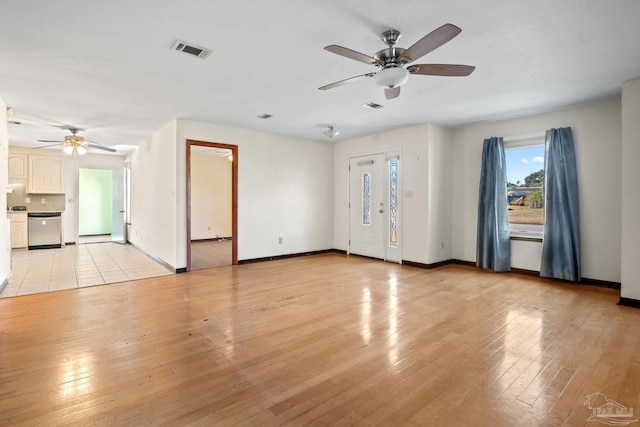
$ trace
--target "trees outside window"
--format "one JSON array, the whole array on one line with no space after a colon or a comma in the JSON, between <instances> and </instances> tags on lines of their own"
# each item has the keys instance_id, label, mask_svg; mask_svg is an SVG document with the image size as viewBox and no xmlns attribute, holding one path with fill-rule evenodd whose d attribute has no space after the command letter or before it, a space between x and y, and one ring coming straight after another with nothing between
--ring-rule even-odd
<instances>
[{"instance_id":1,"label":"trees outside window","mask_svg":"<svg viewBox=\"0 0 640 427\"><path fill-rule=\"evenodd\" d=\"M505 142L505 156L507 172L507 194L510 229L512 236L537 237L542 237L544 220L544 200L543 196L544 178L544 160L545 148L543 143L530 146L510 148Z\"/></svg>"}]
</instances>

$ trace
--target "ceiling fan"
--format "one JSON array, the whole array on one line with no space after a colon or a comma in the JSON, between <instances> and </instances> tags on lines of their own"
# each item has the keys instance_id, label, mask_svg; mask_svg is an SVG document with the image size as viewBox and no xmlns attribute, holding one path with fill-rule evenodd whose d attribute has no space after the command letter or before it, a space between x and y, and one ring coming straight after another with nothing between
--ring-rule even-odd
<instances>
[{"instance_id":1,"label":"ceiling fan","mask_svg":"<svg viewBox=\"0 0 640 427\"><path fill-rule=\"evenodd\" d=\"M385 99L392 99L400 96L400 86L408 80L409 74L420 75L447 76L469 76L474 70L475 66L448 64L423 64L407 65L446 43L458 35L462 30L453 24L445 24L425 36L407 49L400 48L394 46L401 35L399 31L392 29L381 33L381 39L388 47L377 52L372 57L341 46L335 45L325 46L325 50L357 61L376 66L379 70L332 83L319 88L321 91L344 85L365 77L373 77L376 84L385 88Z\"/></svg>"},{"instance_id":2,"label":"ceiling fan","mask_svg":"<svg viewBox=\"0 0 640 427\"><path fill-rule=\"evenodd\" d=\"M35 148L45 148L59 145L63 145L63 149L64 153L72 156L83 155L86 153L88 148L92 148L112 152L116 152L115 149L98 144L86 141L84 137L76 135L81 129L73 128L68 128L72 135L65 136L64 141L44 140L37 140L40 142L51 143L55 143L55 144L38 147Z\"/></svg>"}]
</instances>

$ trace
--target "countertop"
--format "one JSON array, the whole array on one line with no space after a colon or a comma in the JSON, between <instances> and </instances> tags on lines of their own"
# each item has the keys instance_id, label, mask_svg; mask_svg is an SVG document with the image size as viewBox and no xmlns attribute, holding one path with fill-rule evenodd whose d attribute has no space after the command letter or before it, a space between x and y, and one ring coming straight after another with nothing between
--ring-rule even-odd
<instances>
[{"instance_id":1,"label":"countertop","mask_svg":"<svg viewBox=\"0 0 640 427\"><path fill-rule=\"evenodd\" d=\"M8 215L9 214L20 214L25 213L23 214L34 213L64 213L64 211L58 210L31 210L21 211L7 210Z\"/></svg>"}]
</instances>

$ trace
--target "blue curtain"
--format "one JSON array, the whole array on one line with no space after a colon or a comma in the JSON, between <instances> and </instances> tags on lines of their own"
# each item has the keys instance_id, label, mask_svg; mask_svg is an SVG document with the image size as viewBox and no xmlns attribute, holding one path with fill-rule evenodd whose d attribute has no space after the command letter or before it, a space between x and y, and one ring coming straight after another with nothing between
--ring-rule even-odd
<instances>
[{"instance_id":1,"label":"blue curtain","mask_svg":"<svg viewBox=\"0 0 640 427\"><path fill-rule=\"evenodd\" d=\"M580 264L580 237L577 172L574 145L571 128L550 129L546 132L545 145L545 218L540 276L575 281L580 281L581 277Z\"/></svg>"},{"instance_id":2,"label":"blue curtain","mask_svg":"<svg viewBox=\"0 0 640 427\"><path fill-rule=\"evenodd\" d=\"M482 164L479 191L477 239L477 267L485 268L500 272L510 271L510 240L508 216L508 207L506 185L506 168L503 141L502 137L493 137L484 140L482 159Z\"/></svg>"}]
</instances>

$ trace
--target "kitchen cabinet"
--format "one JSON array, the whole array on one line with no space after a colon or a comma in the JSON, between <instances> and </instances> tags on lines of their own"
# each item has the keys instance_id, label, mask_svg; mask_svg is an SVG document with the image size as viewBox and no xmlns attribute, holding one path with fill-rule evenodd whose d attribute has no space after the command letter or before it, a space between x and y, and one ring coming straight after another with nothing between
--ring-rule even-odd
<instances>
[{"instance_id":1,"label":"kitchen cabinet","mask_svg":"<svg viewBox=\"0 0 640 427\"><path fill-rule=\"evenodd\" d=\"M64 159L61 157L38 155L28 155L28 179L27 192L39 194L60 194L64 193L64 180L63 176L64 164Z\"/></svg>"},{"instance_id":2,"label":"kitchen cabinet","mask_svg":"<svg viewBox=\"0 0 640 427\"><path fill-rule=\"evenodd\" d=\"M11 220L11 228L10 232L11 236L11 248L28 248L28 218L26 212L11 212L9 213Z\"/></svg>"},{"instance_id":3,"label":"kitchen cabinet","mask_svg":"<svg viewBox=\"0 0 640 427\"><path fill-rule=\"evenodd\" d=\"M8 179L28 179L28 155L20 153L9 153L8 160Z\"/></svg>"}]
</instances>

